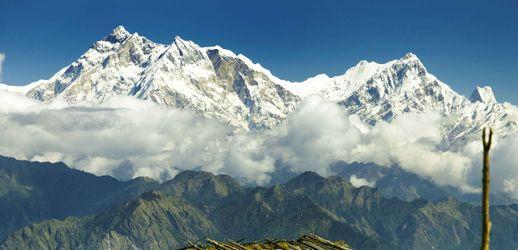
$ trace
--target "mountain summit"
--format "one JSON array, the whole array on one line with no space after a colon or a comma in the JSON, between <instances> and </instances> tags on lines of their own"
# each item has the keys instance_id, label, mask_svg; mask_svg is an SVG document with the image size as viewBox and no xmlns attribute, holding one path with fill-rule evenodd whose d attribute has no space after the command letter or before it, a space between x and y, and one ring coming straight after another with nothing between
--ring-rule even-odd
<instances>
[{"instance_id":1,"label":"mountain summit","mask_svg":"<svg viewBox=\"0 0 518 250\"><path fill-rule=\"evenodd\" d=\"M470 97L470 101L474 103L478 101L478 102L489 103L496 103L496 99L494 95L491 87L487 86L482 87L478 86L477 86L475 90L473 92Z\"/></svg>"},{"instance_id":2,"label":"mountain summit","mask_svg":"<svg viewBox=\"0 0 518 250\"><path fill-rule=\"evenodd\" d=\"M444 147L462 145L475 138L482 127L491 125L503 138L517 129L517 109L514 105L497 103L489 87L479 88L469 99L460 95L427 71L420 59L414 53L408 53L401 58L382 64L374 62L362 61L341 75L333 77L321 74L301 82L291 82L277 78L268 70L244 56L218 46L202 47L191 41L184 40L177 36L171 44L166 45L155 43L136 33L130 33L119 25L108 36L96 42L78 59L59 71L48 80L41 80L19 90L11 90L25 93L29 97L46 102L59 98L69 102L86 101L97 103L102 102L111 96L124 95L152 101L165 106L194 110L199 116L214 118L246 130L260 130L274 127L281 122L307 97L317 95L328 101L338 103L350 114L355 114L366 124L373 125L380 121L390 121L404 113L411 112L435 112L443 116Z\"/></svg>"}]
</instances>

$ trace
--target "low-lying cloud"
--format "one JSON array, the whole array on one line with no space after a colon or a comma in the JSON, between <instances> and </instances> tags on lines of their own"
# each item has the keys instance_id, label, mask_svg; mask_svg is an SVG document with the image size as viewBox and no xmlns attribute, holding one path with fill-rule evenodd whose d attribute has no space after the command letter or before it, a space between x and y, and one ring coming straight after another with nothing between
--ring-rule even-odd
<instances>
[{"instance_id":1,"label":"low-lying cloud","mask_svg":"<svg viewBox=\"0 0 518 250\"><path fill-rule=\"evenodd\" d=\"M375 186L375 182L374 181L370 181L364 178L357 177L356 175L351 175L350 179L349 180L354 187L359 187L364 186L373 187Z\"/></svg>"},{"instance_id":2,"label":"low-lying cloud","mask_svg":"<svg viewBox=\"0 0 518 250\"><path fill-rule=\"evenodd\" d=\"M110 175L123 179L145 176L163 180L173 177L182 169L196 169L229 174L249 183L268 184L275 172L300 172L310 170L323 175L333 174L330 165L337 161L371 162L384 166L398 165L409 171L432 179L440 185L451 185L467 192L478 191L481 158L477 148L460 152L445 152L437 149L442 137L440 126L440 116L434 113L408 114L400 116L390 123L382 122L368 129L354 116L349 116L336 104L325 102L317 97L310 97L282 124L275 128L264 132L250 133L238 130L214 120L201 118L188 111L178 110L127 97L114 97L101 104L82 103L71 105L59 101L49 104L42 104L17 94L0 91L0 154L24 159L42 161L62 161L75 168L101 175ZM495 192L501 191L512 195L518 192L518 135L508 137L497 145L494 151L493 183ZM355 185L375 186L369 180L354 178Z\"/></svg>"},{"instance_id":3,"label":"low-lying cloud","mask_svg":"<svg viewBox=\"0 0 518 250\"><path fill-rule=\"evenodd\" d=\"M202 166L209 170L219 171L216 166L222 166L220 152L230 130L224 125L212 120L200 119L189 112L169 109L127 97L116 97L101 105L81 104L71 106L60 104L40 104L26 105L22 111L6 112L0 117L0 154L33 160L63 161L72 167L98 174L109 174L121 178L130 178L136 176L147 176L159 179L168 178L176 174L175 166L187 166L192 168ZM19 97L19 103L25 103L23 97ZM5 98L1 98L0 105ZM12 105L18 107L22 105Z\"/></svg>"}]
</instances>

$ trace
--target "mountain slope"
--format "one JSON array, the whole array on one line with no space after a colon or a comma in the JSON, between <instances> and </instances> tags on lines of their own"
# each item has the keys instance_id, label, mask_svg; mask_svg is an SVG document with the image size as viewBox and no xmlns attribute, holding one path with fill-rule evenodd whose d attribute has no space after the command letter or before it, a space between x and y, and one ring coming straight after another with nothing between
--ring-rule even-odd
<instances>
[{"instance_id":1,"label":"mountain slope","mask_svg":"<svg viewBox=\"0 0 518 250\"><path fill-rule=\"evenodd\" d=\"M175 197L166 197L159 192L150 192L144 194L138 199L130 201L96 216L81 219L69 218L62 222L52 221L36 224L16 232L2 244L2 248L52 249L63 247L69 249L75 248L98 249L167 249L180 247L188 240L194 241L204 234L219 238L219 232L203 213L183 200ZM44 238L32 237L41 234Z\"/></svg>"},{"instance_id":2,"label":"mountain slope","mask_svg":"<svg viewBox=\"0 0 518 250\"><path fill-rule=\"evenodd\" d=\"M112 248L169 248L185 246L188 240L193 241L206 237L217 239L252 240L266 238L295 238L302 234L317 233L332 240L344 240L357 249L472 249L478 247L480 231L480 208L451 199L446 199L436 202L417 200L411 202L385 198L375 189L367 187L354 188L352 184L339 177L324 178L312 172L306 172L283 184L270 187L245 188L246 192L238 199L220 199L231 193L220 190L244 190L226 176L215 176L209 173L191 171L157 189L167 191L152 191L94 216L79 218L69 218L63 221L49 221L33 225L17 231L7 238L0 247L7 249L13 246L23 246L29 248L64 246L107 249ZM516 249L518 242L514 236L518 233L518 206L492 206L492 217L493 227L491 244L493 249ZM207 210L203 200L220 200L215 208ZM196 197L191 201L182 197Z\"/></svg>"},{"instance_id":3,"label":"mountain slope","mask_svg":"<svg viewBox=\"0 0 518 250\"><path fill-rule=\"evenodd\" d=\"M172 195L180 197L187 200L204 211L209 214L213 212L215 208L230 202L236 201L244 197L246 190L238 182L228 175L216 175L207 172L187 171L183 171L170 180L161 184L158 190L168 195Z\"/></svg>"},{"instance_id":4,"label":"mountain slope","mask_svg":"<svg viewBox=\"0 0 518 250\"><path fill-rule=\"evenodd\" d=\"M0 239L4 238L9 233L19 228L37 222L54 218L62 219L68 216L81 216L95 214L137 195L157 185L155 181L144 178L139 178L126 182L122 182L108 176L98 177L91 174L69 168L60 162L55 164L21 161L0 156Z\"/></svg>"}]
</instances>

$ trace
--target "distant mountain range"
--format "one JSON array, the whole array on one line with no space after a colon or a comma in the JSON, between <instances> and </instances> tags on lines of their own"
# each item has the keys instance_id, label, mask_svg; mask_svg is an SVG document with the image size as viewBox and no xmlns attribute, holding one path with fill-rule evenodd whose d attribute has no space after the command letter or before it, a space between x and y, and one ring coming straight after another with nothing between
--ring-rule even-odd
<instances>
[{"instance_id":1,"label":"distant mountain range","mask_svg":"<svg viewBox=\"0 0 518 250\"><path fill-rule=\"evenodd\" d=\"M136 33L131 34L120 25L111 34L96 42L80 58L59 71L48 80L41 80L22 87L0 86L1 89L23 93L32 98L43 101L62 99L71 102L84 101L101 102L114 95L126 95L149 100L168 106L191 109L202 116L215 118L246 130L252 130L272 128L283 120L308 96L319 95L325 100L338 103L350 114L357 114L364 123L372 125L381 120L390 121L403 113L433 111L442 115L443 147L449 148L465 144L476 137L483 126L494 127L501 139L517 130L518 114L517 107L508 103L498 103L490 87L477 87L469 98L459 95L447 85L428 72L416 55L409 53L400 59L381 64L373 62L362 61L339 76L331 77L322 74L300 82L290 82L277 78L259 64L255 64L245 56L236 54L219 46L203 47L178 37L169 45L155 43Z\"/></svg>"},{"instance_id":2,"label":"distant mountain range","mask_svg":"<svg viewBox=\"0 0 518 250\"><path fill-rule=\"evenodd\" d=\"M205 172L183 171L172 180L159 184L149 179L140 178L127 182L121 182L109 177L99 177L69 168L62 164L36 163L0 157L0 231L3 237L9 234L0 244L0 249L80 248L97 249L139 249L172 248L185 246L187 242L209 237L216 239L252 240L267 238L298 238L301 234L314 233L333 240L344 240L356 249L473 249L478 247L480 231L480 208L448 198L434 202L418 199L410 202L392 198L386 198L374 188L364 186L356 188L343 178L335 176L324 178L312 172L305 172L285 183L267 187L245 187L228 175L215 175ZM492 249L518 249L518 205L492 207Z\"/></svg>"},{"instance_id":3,"label":"distant mountain range","mask_svg":"<svg viewBox=\"0 0 518 250\"><path fill-rule=\"evenodd\" d=\"M359 163L355 162L351 163L337 162L332 167L335 174L348 180L361 179L370 183L385 197L390 198L395 197L402 200L409 201L417 199L422 199L432 201L439 201L448 197L452 197L460 201L478 205L482 202L480 193L469 193L461 192L458 188L451 186L442 186L438 185L432 180L404 170L396 166L389 167L385 167L370 163ZM497 193L493 192L491 195L491 204L510 204L517 203L517 200L504 193Z\"/></svg>"}]
</instances>

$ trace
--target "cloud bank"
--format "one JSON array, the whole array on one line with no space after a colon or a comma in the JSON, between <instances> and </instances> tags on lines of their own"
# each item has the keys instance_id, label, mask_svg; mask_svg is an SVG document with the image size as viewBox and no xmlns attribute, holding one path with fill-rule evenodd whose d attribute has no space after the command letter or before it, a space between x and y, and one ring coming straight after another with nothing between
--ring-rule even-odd
<instances>
[{"instance_id":1,"label":"cloud bank","mask_svg":"<svg viewBox=\"0 0 518 250\"><path fill-rule=\"evenodd\" d=\"M75 168L98 174L107 174L122 178L131 178L135 176L147 176L159 179L168 178L176 174L175 166L185 166L192 167L203 166L208 170L219 171L214 166L222 165L220 158L220 146L226 139L228 131L227 127L215 121L200 119L189 112L163 108L153 104L126 97L114 98L101 105L81 104L71 106L58 102L51 104L26 103L25 97L11 95L10 100L15 111L5 112L0 118L0 154L41 161L62 161ZM6 99L2 97L0 101L0 107Z\"/></svg>"},{"instance_id":2,"label":"cloud bank","mask_svg":"<svg viewBox=\"0 0 518 250\"><path fill-rule=\"evenodd\" d=\"M310 97L281 125L271 130L254 133L240 131L214 120L201 118L188 111L162 107L153 103L134 99L130 97L114 97L102 104L79 103L71 105L58 101L48 104L42 104L20 95L0 91L0 155L12 156L22 159L42 161L62 161L72 167L100 175L110 175L123 179L144 176L165 180L174 176L182 169L196 169L229 174L249 183L267 184L276 172L300 172L310 170L326 176L333 174L329 164L339 161L371 162L384 166L398 165L410 172L432 179L440 185L451 185L467 192L477 192L480 180L480 145L476 141L461 152L446 152L436 149L442 138L440 127L440 116L434 113L406 114L396 118L392 123L382 122L369 128L356 117L346 115L338 105L326 102L317 97ZM495 147L493 157L493 190L514 195L518 192L518 148L518 138L516 134L506 138ZM352 181L357 185L376 185L367 180L356 178Z\"/></svg>"}]
</instances>

